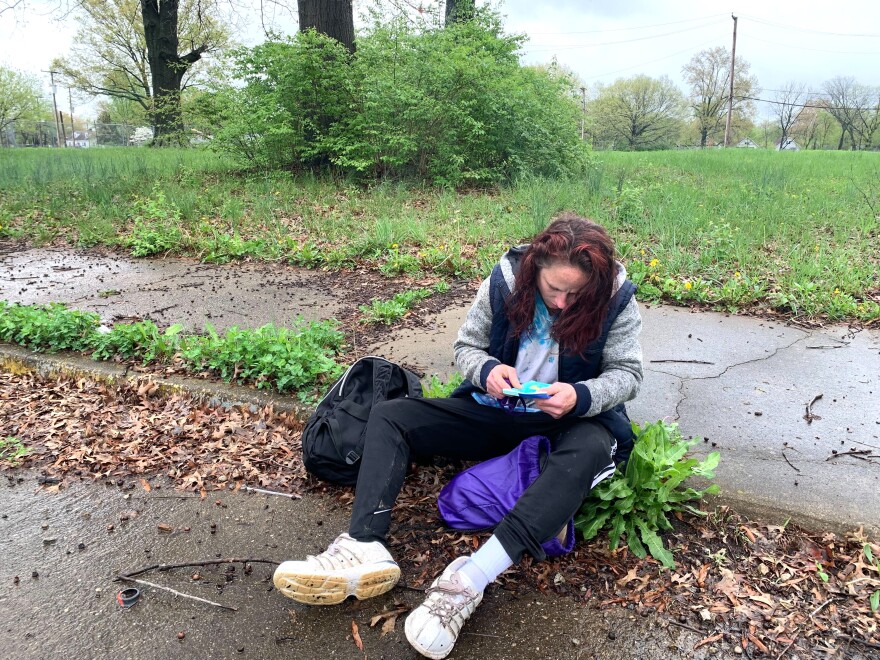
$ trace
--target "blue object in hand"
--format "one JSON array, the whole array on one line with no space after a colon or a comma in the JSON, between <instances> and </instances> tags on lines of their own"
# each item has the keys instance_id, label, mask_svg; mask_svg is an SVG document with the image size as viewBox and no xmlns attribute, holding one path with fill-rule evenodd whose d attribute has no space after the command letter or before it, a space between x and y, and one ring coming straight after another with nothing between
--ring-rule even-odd
<instances>
[{"instance_id":1,"label":"blue object in hand","mask_svg":"<svg viewBox=\"0 0 880 660\"><path fill-rule=\"evenodd\" d=\"M535 381L528 381L522 384L520 388L506 388L501 391L506 395L527 398L534 398L545 399L550 398L551 395L541 390L548 388L552 384Z\"/></svg>"}]
</instances>

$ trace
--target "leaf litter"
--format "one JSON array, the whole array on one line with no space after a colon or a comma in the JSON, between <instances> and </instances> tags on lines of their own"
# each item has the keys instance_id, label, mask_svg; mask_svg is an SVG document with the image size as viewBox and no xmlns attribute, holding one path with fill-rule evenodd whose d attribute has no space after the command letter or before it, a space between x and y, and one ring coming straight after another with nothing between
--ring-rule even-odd
<instances>
[{"instance_id":1,"label":"leaf litter","mask_svg":"<svg viewBox=\"0 0 880 660\"><path fill-rule=\"evenodd\" d=\"M722 506L704 516L678 515L666 539L678 562L672 571L664 570L653 558L638 559L625 547L609 550L604 536L591 543L580 542L569 555L536 563L527 555L518 567L499 576L500 588L518 597L535 590L567 597L594 608L625 608L635 615L660 614L669 625L685 628L702 635L694 648L724 644L747 656L877 657L880 646L880 612L872 608L872 597L880 588L880 547L859 530L844 536L806 532L794 525L774 525L748 520ZM326 484L309 476L301 462L300 435L303 423L293 415L255 406L212 406L183 394L161 395L147 382L108 384L85 379L2 373L0 377L0 437L15 437L28 448L22 466L41 469L44 488L58 488L60 479L73 477L117 482L134 479L149 493L150 478L165 477L179 490L207 496L209 491L233 490L252 485L290 493L305 491L325 495L347 506L353 499L353 489ZM413 467L399 498L389 542L402 567L404 587L422 590L457 556L475 551L489 535L446 530L436 512L438 490L463 466L460 462L438 460ZM407 606L398 603L372 618L369 625L390 633ZM11 463L0 461L0 469L13 470Z\"/></svg>"}]
</instances>

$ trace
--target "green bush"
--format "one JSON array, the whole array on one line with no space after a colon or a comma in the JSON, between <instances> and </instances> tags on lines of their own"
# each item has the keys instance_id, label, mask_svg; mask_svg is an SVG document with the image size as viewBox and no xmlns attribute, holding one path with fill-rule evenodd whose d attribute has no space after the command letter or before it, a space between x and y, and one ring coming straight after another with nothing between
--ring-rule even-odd
<instances>
[{"instance_id":1,"label":"green bush","mask_svg":"<svg viewBox=\"0 0 880 660\"><path fill-rule=\"evenodd\" d=\"M523 38L504 34L498 14L478 10L475 19L441 28L416 29L402 19L375 25L358 38L358 50L352 55L333 40L308 30L291 38L237 51L234 73L244 86L219 89L202 104L215 123L213 147L232 153L252 165L268 167L336 166L346 173L365 178L416 178L444 186L485 185L524 175L557 176L583 172L588 154L577 132L579 110L570 79L551 70L522 66L517 56Z\"/></svg>"},{"instance_id":2,"label":"green bush","mask_svg":"<svg viewBox=\"0 0 880 660\"><path fill-rule=\"evenodd\" d=\"M607 528L611 548L616 549L623 534L631 551L638 557L646 557L645 545L654 558L670 568L674 566L674 560L670 551L665 547L658 531L673 529L666 515L682 510L701 513L686 503L701 498L706 494L719 492L715 484L701 491L682 485L686 478L695 476L712 479L719 460L719 452L712 452L702 463L692 458L684 459L687 450L699 440L684 441L676 425L660 421L641 428L633 423L636 443L623 473L618 470L613 477L600 483L585 502L575 521L576 526L587 540L594 538L602 528Z\"/></svg>"}]
</instances>

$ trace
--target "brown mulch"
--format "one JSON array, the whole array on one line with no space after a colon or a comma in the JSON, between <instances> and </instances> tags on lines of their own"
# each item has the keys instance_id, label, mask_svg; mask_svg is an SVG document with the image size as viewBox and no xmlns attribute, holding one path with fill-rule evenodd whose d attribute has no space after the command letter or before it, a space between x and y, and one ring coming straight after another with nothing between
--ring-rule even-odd
<instances>
[{"instance_id":1,"label":"brown mulch","mask_svg":"<svg viewBox=\"0 0 880 660\"><path fill-rule=\"evenodd\" d=\"M635 614L660 614L670 624L700 634L699 646L724 643L741 648L743 657L877 657L880 652L880 614L870 612L869 597L880 585L880 570L865 557L866 544L878 559L880 547L856 532L845 537L809 533L792 525L780 526L751 521L722 507L703 517L687 515L674 519L675 530L665 536L678 561L675 570L665 570L651 558L639 560L625 548L608 551L606 539L579 543L569 556L538 563L527 557L519 568L500 577L500 587L516 596L539 590L603 607L626 607ZM303 424L292 416L254 407L212 407L183 395L161 396L150 380L117 386L69 378L47 380L35 375L2 373L0 377L0 438L18 438L29 450L22 466L41 470L46 488L57 489L70 477L148 485L150 479L167 478L181 490L202 493L251 485L290 493L321 492L347 505L353 498L352 489L329 486L309 477L300 460L299 435ZM406 587L424 588L452 558L477 548L487 535L449 532L438 521L435 503L439 489L460 466L435 464L415 467L400 496L389 543L401 562ZM12 467L0 459L0 470Z\"/></svg>"}]
</instances>

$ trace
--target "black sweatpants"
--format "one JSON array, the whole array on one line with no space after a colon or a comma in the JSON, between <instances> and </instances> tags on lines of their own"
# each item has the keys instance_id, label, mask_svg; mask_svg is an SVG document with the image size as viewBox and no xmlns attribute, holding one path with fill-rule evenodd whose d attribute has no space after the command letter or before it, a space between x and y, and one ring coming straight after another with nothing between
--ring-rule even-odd
<instances>
[{"instance_id":1,"label":"black sweatpants","mask_svg":"<svg viewBox=\"0 0 880 660\"><path fill-rule=\"evenodd\" d=\"M412 456L441 456L466 460L483 460L508 453L524 439L533 435L544 435L550 438L552 449L542 472L496 529L495 533L507 553L517 563L526 551L540 561L546 557L540 545L556 535L577 511L597 479L613 472L612 448L616 445L614 438L601 424L587 418L567 417L557 420L543 412L512 415L501 409L481 405L468 398L401 398L380 403L372 409L366 430L364 450L357 483L349 534L359 541L385 541L390 526L391 510L400 491Z\"/></svg>"}]
</instances>

